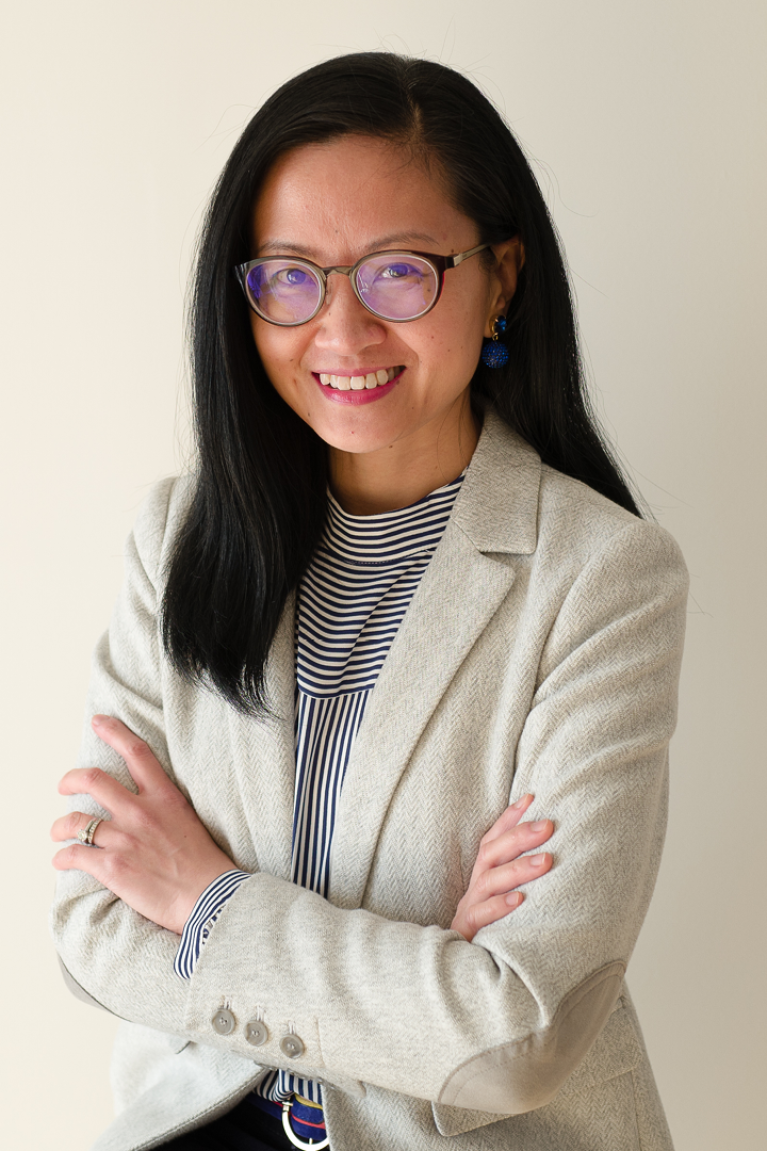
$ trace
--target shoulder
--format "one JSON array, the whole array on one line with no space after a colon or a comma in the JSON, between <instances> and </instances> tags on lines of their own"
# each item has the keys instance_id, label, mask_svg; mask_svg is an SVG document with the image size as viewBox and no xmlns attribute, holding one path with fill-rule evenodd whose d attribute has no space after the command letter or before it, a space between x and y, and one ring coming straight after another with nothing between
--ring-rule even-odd
<instances>
[{"instance_id":1,"label":"shoulder","mask_svg":"<svg viewBox=\"0 0 767 1151\"><path fill-rule=\"evenodd\" d=\"M539 499L538 546L541 555L549 556L556 562L567 562L577 569L598 565L609 557L623 557L625 564L646 567L648 562L680 572L686 577L686 569L680 548L668 531L655 522L638 517L583 483L542 464Z\"/></svg>"},{"instance_id":2,"label":"shoulder","mask_svg":"<svg viewBox=\"0 0 767 1151\"><path fill-rule=\"evenodd\" d=\"M535 450L510 428L494 411L487 411L483 431L456 508L456 522L479 550L488 553L528 556L537 569L556 569L566 583L576 579L581 571L610 557L616 567L651 564L687 576L680 550L670 534L653 521L643 520L579 481L543 463Z\"/></svg>"},{"instance_id":3,"label":"shoulder","mask_svg":"<svg viewBox=\"0 0 767 1151\"><path fill-rule=\"evenodd\" d=\"M194 477L188 474L165 478L154 485L140 506L129 542L128 555L140 563L153 583L157 583L161 577L172 549L186 518L195 488Z\"/></svg>"}]
</instances>

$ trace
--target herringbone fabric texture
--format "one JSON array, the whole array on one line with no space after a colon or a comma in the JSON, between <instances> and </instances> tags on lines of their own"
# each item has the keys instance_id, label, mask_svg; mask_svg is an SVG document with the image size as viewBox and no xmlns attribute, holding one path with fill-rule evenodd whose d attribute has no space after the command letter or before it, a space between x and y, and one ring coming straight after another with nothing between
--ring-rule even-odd
<instances>
[{"instance_id":1,"label":"herringbone fabric texture","mask_svg":"<svg viewBox=\"0 0 767 1151\"><path fill-rule=\"evenodd\" d=\"M225 851L252 876L228 903L188 985L172 973L177 938L151 925L80 873L63 873L52 920L57 947L72 976L94 999L125 1019L113 1070L122 1114L97 1144L98 1151L139 1151L224 1111L253 1086L266 1067L296 1067L278 1045L287 1030L302 1038L301 1074L323 1081L332 1151L435 1148L530 1151L669 1151L670 1140L622 976L651 896L664 832L668 742L674 727L687 578L678 549L668 535L548 467L490 411L443 538L403 620L372 695L350 759L337 817L327 900L289 882L293 788L293 602L288 603L271 655L266 683L278 718L263 724L239 716L212 692L192 688L173 674L160 653L156 620L162 569L189 495L186 482L160 484L147 503L128 546L126 583L108 633L97 650L88 711L116 714L148 741ZM466 942L448 927L471 872L479 840L509 801L530 790L537 797L531 815L555 820L553 870L530 886L521 909ZM81 762L101 765L126 780L125 766L86 729ZM269 1029L270 1040L257 1051L245 1041L245 1023L259 1012ZM228 1037L214 1033L210 1017L226 1004L238 1024Z\"/></svg>"}]
</instances>

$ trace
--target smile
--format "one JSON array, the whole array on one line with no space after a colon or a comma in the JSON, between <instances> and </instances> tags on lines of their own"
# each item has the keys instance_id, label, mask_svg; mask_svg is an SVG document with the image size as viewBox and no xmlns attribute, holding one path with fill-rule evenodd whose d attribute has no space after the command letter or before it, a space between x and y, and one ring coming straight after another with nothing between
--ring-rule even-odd
<instances>
[{"instance_id":1,"label":"smile","mask_svg":"<svg viewBox=\"0 0 767 1151\"><path fill-rule=\"evenodd\" d=\"M382 369L362 375L350 376L320 373L318 377L321 384L342 391L355 391L372 390L390 383L403 369L399 367L392 367L388 369Z\"/></svg>"}]
</instances>

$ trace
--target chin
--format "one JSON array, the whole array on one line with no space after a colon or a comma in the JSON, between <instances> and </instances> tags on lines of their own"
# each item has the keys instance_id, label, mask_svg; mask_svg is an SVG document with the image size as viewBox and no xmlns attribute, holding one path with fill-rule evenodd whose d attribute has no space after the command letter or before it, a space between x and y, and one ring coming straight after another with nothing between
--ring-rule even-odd
<instances>
[{"instance_id":1,"label":"chin","mask_svg":"<svg viewBox=\"0 0 767 1151\"><path fill-rule=\"evenodd\" d=\"M399 437L395 435L384 437L360 433L349 432L345 434L335 433L324 434L320 432L317 433L332 450L348 454L359 455L372 454L390 448Z\"/></svg>"}]
</instances>

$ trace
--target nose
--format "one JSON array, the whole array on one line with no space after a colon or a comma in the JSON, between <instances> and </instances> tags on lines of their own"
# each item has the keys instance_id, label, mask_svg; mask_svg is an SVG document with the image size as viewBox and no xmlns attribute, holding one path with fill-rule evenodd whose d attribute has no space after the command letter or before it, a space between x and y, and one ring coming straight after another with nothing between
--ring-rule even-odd
<instances>
[{"instance_id":1,"label":"nose","mask_svg":"<svg viewBox=\"0 0 767 1151\"><path fill-rule=\"evenodd\" d=\"M315 321L318 325L315 337L315 344L341 355L353 355L365 348L381 344L387 337L386 325L364 307L355 294L348 277L343 274L331 273L328 277L324 304Z\"/></svg>"}]
</instances>

